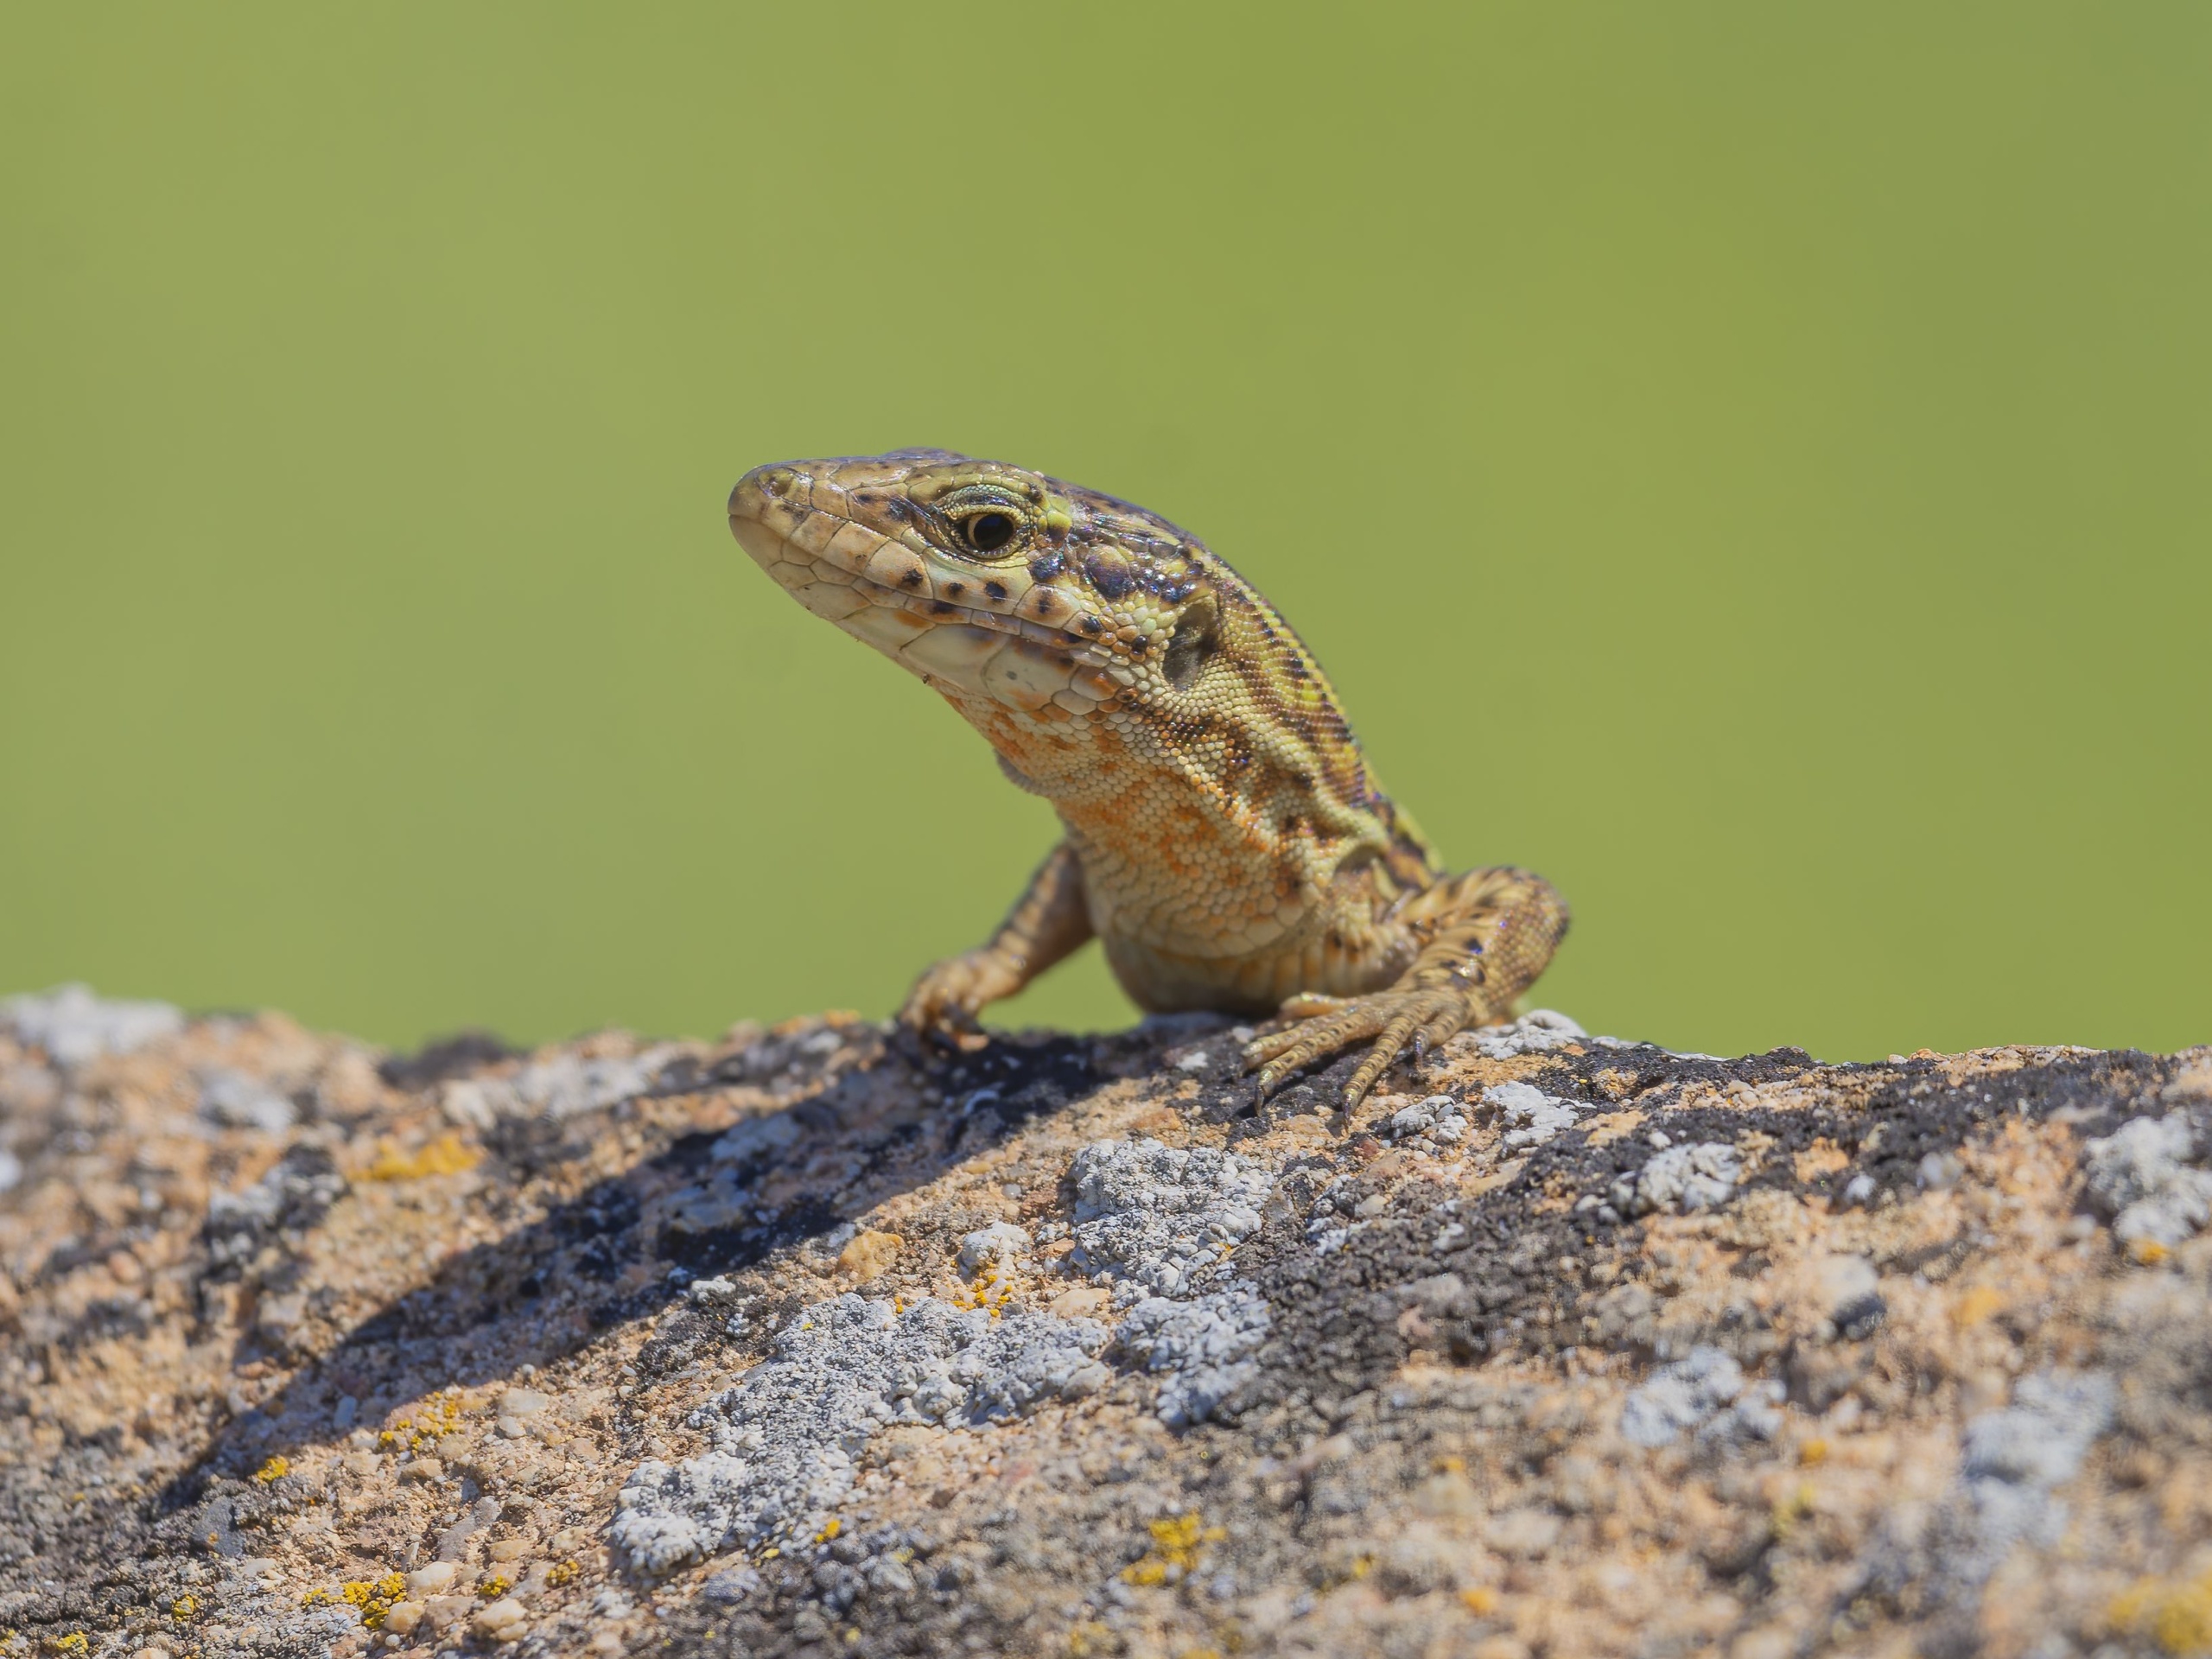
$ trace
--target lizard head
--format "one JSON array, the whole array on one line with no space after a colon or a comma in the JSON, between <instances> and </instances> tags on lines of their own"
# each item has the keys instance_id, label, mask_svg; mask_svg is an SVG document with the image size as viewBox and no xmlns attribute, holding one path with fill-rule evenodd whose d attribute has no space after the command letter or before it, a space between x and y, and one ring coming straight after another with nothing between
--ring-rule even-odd
<instances>
[{"instance_id":1,"label":"lizard head","mask_svg":"<svg viewBox=\"0 0 2212 1659\"><path fill-rule=\"evenodd\" d=\"M1080 715L1131 692L1153 705L1170 704L1198 679L1214 650L1221 612L1213 562L1199 543L1172 524L1128 503L1012 466L931 449L906 449L880 455L782 462L754 468L736 485L729 501L730 526L743 548L804 607L877 649L958 702L998 703L1048 721Z\"/></svg>"}]
</instances>

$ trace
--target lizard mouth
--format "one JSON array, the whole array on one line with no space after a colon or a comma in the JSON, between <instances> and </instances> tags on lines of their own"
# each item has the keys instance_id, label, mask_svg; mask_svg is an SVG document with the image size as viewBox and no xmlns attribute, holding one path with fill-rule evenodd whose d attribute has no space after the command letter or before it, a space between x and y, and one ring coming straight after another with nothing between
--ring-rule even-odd
<instances>
[{"instance_id":1,"label":"lizard mouth","mask_svg":"<svg viewBox=\"0 0 2212 1659\"><path fill-rule=\"evenodd\" d=\"M729 518L733 533L747 552L803 606L895 660L938 690L969 696L983 696L1052 719L1051 708L1071 714L1085 713L1119 692L1122 683L1106 670L1112 653L1077 631L1014 613L1017 606L1040 609L1046 601L1078 622L1083 614L1071 601L1020 576L948 569L940 558L851 518L798 505L759 487L750 474L732 497Z\"/></svg>"}]
</instances>

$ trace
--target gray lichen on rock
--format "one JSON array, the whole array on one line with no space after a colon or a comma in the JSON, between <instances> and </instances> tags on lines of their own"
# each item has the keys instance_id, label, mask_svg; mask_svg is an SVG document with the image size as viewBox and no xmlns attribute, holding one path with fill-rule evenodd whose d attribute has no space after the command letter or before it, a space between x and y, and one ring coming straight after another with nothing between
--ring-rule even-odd
<instances>
[{"instance_id":1,"label":"gray lichen on rock","mask_svg":"<svg viewBox=\"0 0 2212 1659\"><path fill-rule=\"evenodd\" d=\"M1741 1159L1735 1147L1725 1142L1707 1141L1667 1147L1653 1155L1637 1170L1613 1182L1607 1200L1620 1216L1631 1218L1656 1212L1682 1213L1713 1209L1727 1201L1741 1179Z\"/></svg>"},{"instance_id":2,"label":"gray lichen on rock","mask_svg":"<svg viewBox=\"0 0 2212 1659\"><path fill-rule=\"evenodd\" d=\"M1073 1262L1111 1287L1116 1305L1127 1306L1147 1295L1186 1295L1220 1274L1230 1251L1261 1226L1260 1210L1274 1184L1273 1173L1245 1157L1206 1147L1180 1148L1147 1140L1096 1142L1077 1155L1071 1173L1076 1189L1073 1235L1077 1243Z\"/></svg>"},{"instance_id":3,"label":"gray lichen on rock","mask_svg":"<svg viewBox=\"0 0 2212 1659\"><path fill-rule=\"evenodd\" d=\"M1154 1401L1157 1415L1170 1427L1182 1428L1220 1416L1238 1389L1258 1374L1255 1355L1265 1339L1272 1319L1267 1302L1246 1285L1180 1300L1151 1296L1129 1307L1116 1333L1122 1350L1147 1372L1166 1376Z\"/></svg>"},{"instance_id":4,"label":"gray lichen on rock","mask_svg":"<svg viewBox=\"0 0 2212 1659\"><path fill-rule=\"evenodd\" d=\"M1781 1407L1787 1392L1779 1380L1747 1384L1740 1365L1720 1348L1700 1344L1681 1360L1659 1367L1649 1378L1628 1394L1620 1414L1620 1432L1625 1439L1644 1446L1667 1446L1687 1430L1700 1440L1724 1441L1742 1436L1770 1440L1780 1430L1784 1421Z\"/></svg>"},{"instance_id":5,"label":"gray lichen on rock","mask_svg":"<svg viewBox=\"0 0 2212 1659\"><path fill-rule=\"evenodd\" d=\"M1550 1096L1526 1083L1513 1082L1486 1087L1481 1096L1484 1103L1500 1110L1507 1128L1502 1144L1509 1151L1528 1150L1544 1144L1573 1127L1580 1113L1578 1103Z\"/></svg>"},{"instance_id":6,"label":"gray lichen on rock","mask_svg":"<svg viewBox=\"0 0 2212 1659\"><path fill-rule=\"evenodd\" d=\"M57 1066L77 1067L101 1056L129 1054L182 1031L186 1021L181 1010L166 1002L99 998L83 984L71 982L44 992L0 998L0 1032L10 1033L23 1044L41 1049Z\"/></svg>"},{"instance_id":7,"label":"gray lichen on rock","mask_svg":"<svg viewBox=\"0 0 2212 1659\"><path fill-rule=\"evenodd\" d=\"M713 1450L678 1464L648 1459L633 1473L620 1495L611 1536L632 1566L652 1573L728 1548L785 1543L817 1531L852 1489L855 1457L880 1429L898 1423L974 1428L1014 1418L1045 1399L1077 1398L1096 1391L1109 1374L1096 1358L1109 1338L1103 1325L1034 1313L1007 1314L923 1298L908 1307L849 1294L804 1309L779 1333L769 1356L736 1386L694 1414L692 1425L709 1431Z\"/></svg>"},{"instance_id":8,"label":"gray lichen on rock","mask_svg":"<svg viewBox=\"0 0 2212 1659\"><path fill-rule=\"evenodd\" d=\"M2207 1139L2189 1115L2177 1110L2161 1118L2134 1117L2120 1126L2113 1135L2090 1140L2084 1147L2088 1191L2101 1213L2113 1219L2114 1236L2130 1243L2145 1241L2169 1248L2178 1244L2212 1221L2212 1170L2190 1166Z\"/></svg>"}]
</instances>

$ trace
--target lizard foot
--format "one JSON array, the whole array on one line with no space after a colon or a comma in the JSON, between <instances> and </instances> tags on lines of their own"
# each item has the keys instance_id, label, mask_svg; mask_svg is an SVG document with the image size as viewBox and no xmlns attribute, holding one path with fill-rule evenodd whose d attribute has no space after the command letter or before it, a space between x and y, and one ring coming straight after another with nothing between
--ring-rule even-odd
<instances>
[{"instance_id":1,"label":"lizard foot","mask_svg":"<svg viewBox=\"0 0 2212 1659\"><path fill-rule=\"evenodd\" d=\"M979 1027L976 1016L982 1007L1009 994L1011 976L1002 960L986 947L942 960L925 970L910 992L898 1015L899 1023L920 1035L964 1052L974 1052L987 1046L990 1039Z\"/></svg>"},{"instance_id":2,"label":"lizard foot","mask_svg":"<svg viewBox=\"0 0 2212 1659\"><path fill-rule=\"evenodd\" d=\"M1466 988L1449 985L1402 988L1349 999L1309 995L1294 997L1283 1005L1282 1014L1294 1022L1285 1029L1262 1036L1247 1045L1243 1056L1246 1071L1256 1070L1260 1095L1263 1100L1292 1072L1363 1039L1374 1039L1367 1054L1344 1087L1341 1104L1346 1111L1357 1105L1402 1051L1416 1059L1487 1013L1485 1003Z\"/></svg>"}]
</instances>

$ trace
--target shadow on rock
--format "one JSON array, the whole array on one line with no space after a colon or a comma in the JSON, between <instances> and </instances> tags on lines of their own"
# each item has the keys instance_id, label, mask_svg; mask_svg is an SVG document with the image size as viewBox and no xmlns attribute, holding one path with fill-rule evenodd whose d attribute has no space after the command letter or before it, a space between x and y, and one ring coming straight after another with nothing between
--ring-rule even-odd
<instances>
[{"instance_id":1,"label":"shadow on rock","mask_svg":"<svg viewBox=\"0 0 2212 1659\"><path fill-rule=\"evenodd\" d=\"M835 1254L854 1233L853 1218L1003 1141L1022 1126L1145 1063L1156 1039L997 1038L978 1053L944 1054L907 1038L857 1027L853 1041L795 1058L773 1038L709 1067L685 1059L663 1071L645 1095L612 1108L618 1118L639 1099L710 1093L743 1084L814 1091L716 1132L683 1134L626 1169L545 1206L542 1214L445 1261L426 1283L390 1302L308 1359L276 1394L226 1423L195 1464L169 1483L159 1502L166 1514L203 1502L213 1479L245 1480L270 1458L342 1440L395 1405L443 1386L473 1387L543 1370L685 1295L693 1283L750 1269L779 1252L809 1247ZM531 1207L530 1188L580 1152L576 1124L502 1116L482 1134L500 1183L477 1196L494 1213ZM343 1190L325 1157L275 1173L276 1220L311 1227ZM408 1082L450 1078L491 1055L470 1052L400 1063ZM221 1277L240 1247L219 1220L209 1229L209 1281ZM250 1323L237 1359L249 1365L264 1343Z\"/></svg>"}]
</instances>

